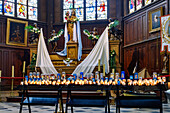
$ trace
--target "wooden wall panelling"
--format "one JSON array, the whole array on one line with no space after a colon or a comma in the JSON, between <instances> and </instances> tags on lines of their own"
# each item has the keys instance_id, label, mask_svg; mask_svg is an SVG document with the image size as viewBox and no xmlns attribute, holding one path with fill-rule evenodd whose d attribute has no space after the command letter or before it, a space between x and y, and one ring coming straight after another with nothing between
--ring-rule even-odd
<instances>
[{"instance_id":1,"label":"wooden wall panelling","mask_svg":"<svg viewBox=\"0 0 170 113\"><path fill-rule=\"evenodd\" d=\"M3 58L2 54L2 50L0 50L0 70L2 70L3 65L3 61L2 56Z\"/></svg>"},{"instance_id":2,"label":"wooden wall panelling","mask_svg":"<svg viewBox=\"0 0 170 113\"><path fill-rule=\"evenodd\" d=\"M2 60L3 58L2 65L3 65L2 68L2 76L6 75L4 76L9 77L9 75L11 72L12 67L10 68L9 69L10 65L10 63L9 59L10 61L9 56L9 51L5 50L3 50L2 53ZM6 83L7 81L3 79L2 79L2 83L5 82L4 84L8 84Z\"/></svg>"},{"instance_id":3,"label":"wooden wall panelling","mask_svg":"<svg viewBox=\"0 0 170 113\"><path fill-rule=\"evenodd\" d=\"M138 71L139 71L146 67L147 69L147 50L146 52L147 49L146 44L143 44L139 46L138 49Z\"/></svg>"},{"instance_id":4,"label":"wooden wall panelling","mask_svg":"<svg viewBox=\"0 0 170 113\"><path fill-rule=\"evenodd\" d=\"M126 49L124 49L124 57L125 55L124 60L124 69L125 73L128 73L127 66L128 66L127 63L128 59L127 54L128 56L128 50Z\"/></svg>"},{"instance_id":5,"label":"wooden wall panelling","mask_svg":"<svg viewBox=\"0 0 170 113\"><path fill-rule=\"evenodd\" d=\"M11 77L12 75L12 65L14 65L14 73L15 77L21 77L22 75L22 67L23 67L22 65L24 60L22 59L24 56L24 50L20 50L12 49L4 48L2 49L1 47L0 53L1 57L0 55L0 70L2 70L2 76L5 77ZM7 85L11 84L11 80L2 79L2 84L6 84ZM20 80L16 80L18 81L13 82L17 85L19 84Z\"/></svg>"},{"instance_id":6,"label":"wooden wall panelling","mask_svg":"<svg viewBox=\"0 0 170 113\"><path fill-rule=\"evenodd\" d=\"M109 15L111 18L116 17L116 12L117 14L116 7L116 0L109 0L109 8L110 12L109 10Z\"/></svg>"},{"instance_id":7,"label":"wooden wall panelling","mask_svg":"<svg viewBox=\"0 0 170 113\"><path fill-rule=\"evenodd\" d=\"M146 38L146 21L147 23L146 19L146 15L143 15L142 18L142 40L145 40Z\"/></svg>"},{"instance_id":8,"label":"wooden wall panelling","mask_svg":"<svg viewBox=\"0 0 170 113\"><path fill-rule=\"evenodd\" d=\"M138 26L138 22L136 18L134 21L134 29L133 27L134 31L134 40L132 41L136 42L138 37L138 33L139 34L137 30L135 28L139 27Z\"/></svg>"},{"instance_id":9,"label":"wooden wall panelling","mask_svg":"<svg viewBox=\"0 0 170 113\"><path fill-rule=\"evenodd\" d=\"M158 72L161 73L163 68L163 55L160 54L161 44L160 38L157 43L158 43L158 49L157 53L158 57L158 62L157 69L158 67Z\"/></svg>"},{"instance_id":10,"label":"wooden wall panelling","mask_svg":"<svg viewBox=\"0 0 170 113\"><path fill-rule=\"evenodd\" d=\"M129 43L133 43L134 39L133 41L134 37L134 25L133 27L134 24L133 23L135 22L131 21L130 24L130 35L129 39L130 37Z\"/></svg>"},{"instance_id":11,"label":"wooden wall panelling","mask_svg":"<svg viewBox=\"0 0 170 113\"><path fill-rule=\"evenodd\" d=\"M155 72L156 66L156 57L157 59L156 54L156 43L153 43L153 42L149 44L149 53L150 51L149 58L149 69L150 75L154 70Z\"/></svg>"},{"instance_id":12,"label":"wooden wall panelling","mask_svg":"<svg viewBox=\"0 0 170 113\"><path fill-rule=\"evenodd\" d=\"M130 34L130 23L127 23L127 37L125 37L126 39L126 45L129 44Z\"/></svg>"},{"instance_id":13,"label":"wooden wall panelling","mask_svg":"<svg viewBox=\"0 0 170 113\"><path fill-rule=\"evenodd\" d=\"M39 21L41 21L46 22L47 20L47 15L46 17L47 13L47 0L39 0L39 4L38 13L39 11L38 15L39 13L38 17ZM57 1L59 0L55 0ZM52 0L50 0L50 1L51 1Z\"/></svg>"},{"instance_id":14,"label":"wooden wall panelling","mask_svg":"<svg viewBox=\"0 0 170 113\"><path fill-rule=\"evenodd\" d=\"M129 75L128 67L129 68L133 68L134 64L133 60L135 59L132 59L137 57L137 55L134 55L134 52L135 48L131 47L132 48L127 48L123 51L126 51L124 52L125 54L123 55L127 57L124 57L124 63L125 69L124 67L125 72Z\"/></svg>"},{"instance_id":15,"label":"wooden wall panelling","mask_svg":"<svg viewBox=\"0 0 170 113\"><path fill-rule=\"evenodd\" d=\"M138 37L137 41L141 41L142 37L141 39L142 35L142 31L141 26L142 28L142 24L141 21L142 23L141 19L141 15L137 20L138 26L137 27L138 33Z\"/></svg>"},{"instance_id":16,"label":"wooden wall panelling","mask_svg":"<svg viewBox=\"0 0 170 113\"><path fill-rule=\"evenodd\" d=\"M124 37L127 37L127 29L128 31L127 27L127 23L124 23L124 33L123 37L124 35L123 40L124 38L123 43L124 41L123 45L126 45L127 42L127 38Z\"/></svg>"},{"instance_id":17,"label":"wooden wall panelling","mask_svg":"<svg viewBox=\"0 0 170 113\"><path fill-rule=\"evenodd\" d=\"M63 6L62 8L63 2L62 4L63 0L54 0L54 23L61 22L62 22L63 18L63 11L62 13L63 9L62 11Z\"/></svg>"},{"instance_id":18,"label":"wooden wall panelling","mask_svg":"<svg viewBox=\"0 0 170 113\"><path fill-rule=\"evenodd\" d=\"M6 33L5 35L6 31L6 28L4 20L0 20L0 44L3 44L3 46L6 42Z\"/></svg>"},{"instance_id":19,"label":"wooden wall panelling","mask_svg":"<svg viewBox=\"0 0 170 113\"><path fill-rule=\"evenodd\" d=\"M0 43L2 43L3 34L2 29L3 31L3 26L1 20L0 22Z\"/></svg>"},{"instance_id":20,"label":"wooden wall panelling","mask_svg":"<svg viewBox=\"0 0 170 113\"><path fill-rule=\"evenodd\" d=\"M64 46L65 37L64 39L64 32L63 34L57 42L57 51L59 51L63 50ZM54 27L52 27L56 30L57 34L61 28L62 29L64 30L64 26L66 25L62 24L64 25L54 25ZM51 44L49 44L50 48L48 49L51 51L50 47L51 49L52 47L51 48ZM49 37L48 36L48 38L49 38Z\"/></svg>"},{"instance_id":21,"label":"wooden wall panelling","mask_svg":"<svg viewBox=\"0 0 170 113\"><path fill-rule=\"evenodd\" d=\"M159 72L160 73L162 69L163 61L162 63L163 56L160 55L160 40L159 38L157 43L157 39L160 34L160 31L155 32L153 33L149 33L149 17L148 15L149 11L153 10L159 7L163 6L166 15L167 7L166 1L156 1L158 2L154 2L154 4L149 5L135 12L124 17L124 58L124 67L126 71L130 62L125 60L130 60L129 56L125 55L127 50L129 51L133 51L130 49L135 48L137 48L139 59L138 57L139 62L138 69L140 70L145 67L147 67L149 74L151 74L155 71ZM134 25L134 38L131 37L132 30L129 29L133 28L132 25ZM137 24L136 26L136 22L137 20ZM137 36L137 37L135 36L136 34ZM137 34L136 32L137 30Z\"/></svg>"}]
</instances>

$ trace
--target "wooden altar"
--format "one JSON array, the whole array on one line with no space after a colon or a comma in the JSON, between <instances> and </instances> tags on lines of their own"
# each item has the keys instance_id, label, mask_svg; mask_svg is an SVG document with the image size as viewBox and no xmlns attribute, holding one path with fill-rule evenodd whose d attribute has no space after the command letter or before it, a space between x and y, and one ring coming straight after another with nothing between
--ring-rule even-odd
<instances>
[{"instance_id":1,"label":"wooden altar","mask_svg":"<svg viewBox=\"0 0 170 113\"><path fill-rule=\"evenodd\" d=\"M72 73L77 66L79 64L88 56L87 52L86 54L82 54L82 56L81 61L78 61L78 43L76 42L71 41L67 43L67 56L59 56L58 54L54 53L54 52L50 54L50 57L53 64L56 69L59 73L62 73L63 71L67 73L68 74L72 74ZM109 41L109 46L110 50L115 50L116 54L116 68L115 72L116 72L120 73L121 71L121 66L119 61L121 60L119 60L120 56L119 58L120 50L119 52L120 48L119 50L120 45L120 41L118 40L113 40ZM30 61L31 63L33 53L37 54L37 44L29 44L30 50ZM69 58L74 61L70 63L70 66L66 66L66 64L62 61L68 58ZM30 70L28 66L27 68L28 70L27 74L28 74ZM96 71L97 71L97 69L93 70ZM112 72L112 70L109 71Z\"/></svg>"}]
</instances>

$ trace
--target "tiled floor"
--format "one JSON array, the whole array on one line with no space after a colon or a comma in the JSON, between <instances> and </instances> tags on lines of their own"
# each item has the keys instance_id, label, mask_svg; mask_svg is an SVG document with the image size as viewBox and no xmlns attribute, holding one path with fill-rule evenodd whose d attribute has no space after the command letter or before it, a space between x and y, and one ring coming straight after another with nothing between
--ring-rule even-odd
<instances>
[{"instance_id":1,"label":"tiled floor","mask_svg":"<svg viewBox=\"0 0 170 113\"><path fill-rule=\"evenodd\" d=\"M0 103L0 113L19 113L19 107L20 109L19 103ZM121 113L159 113L159 109L147 109L131 108L121 108ZM104 113L104 108L92 107L86 108L88 107L76 107L75 109L74 107L74 112L77 113ZM50 107L52 106L31 106L32 113L54 113L55 106L54 108L54 106ZM164 113L170 113L170 104L163 104L163 109ZM28 108L27 106L23 106L23 113L28 113ZM111 113L115 113L115 106L111 106ZM69 113L71 113L69 107L68 112Z\"/></svg>"}]
</instances>

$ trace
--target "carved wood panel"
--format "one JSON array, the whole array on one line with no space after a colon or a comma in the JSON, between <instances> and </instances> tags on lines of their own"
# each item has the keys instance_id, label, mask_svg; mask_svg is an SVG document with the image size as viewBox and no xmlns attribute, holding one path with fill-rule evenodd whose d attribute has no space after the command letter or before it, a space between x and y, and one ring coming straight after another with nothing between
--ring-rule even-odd
<instances>
[{"instance_id":1,"label":"carved wood panel","mask_svg":"<svg viewBox=\"0 0 170 113\"><path fill-rule=\"evenodd\" d=\"M135 28L137 28L138 24L138 20L136 18L134 21L134 28L133 27L134 30L134 40L132 41L136 42L137 40L138 35L138 31L134 29Z\"/></svg>"},{"instance_id":2,"label":"carved wood panel","mask_svg":"<svg viewBox=\"0 0 170 113\"><path fill-rule=\"evenodd\" d=\"M0 23L0 43L2 43L3 31L2 33L3 28L1 20Z\"/></svg>"},{"instance_id":3,"label":"carved wood panel","mask_svg":"<svg viewBox=\"0 0 170 113\"><path fill-rule=\"evenodd\" d=\"M24 59L23 61L24 54L24 50L18 50L5 48L1 48L0 53L0 70L2 70L2 77L11 77L12 75L12 65L14 65L14 73L15 77L21 77L22 75L23 66L22 66ZM11 84L11 80L2 79L2 84L6 84L7 85ZM15 84L19 84L20 80L16 81L15 80Z\"/></svg>"},{"instance_id":4,"label":"carved wood panel","mask_svg":"<svg viewBox=\"0 0 170 113\"><path fill-rule=\"evenodd\" d=\"M146 38L146 15L143 15L142 18L142 39L145 40Z\"/></svg>"}]
</instances>

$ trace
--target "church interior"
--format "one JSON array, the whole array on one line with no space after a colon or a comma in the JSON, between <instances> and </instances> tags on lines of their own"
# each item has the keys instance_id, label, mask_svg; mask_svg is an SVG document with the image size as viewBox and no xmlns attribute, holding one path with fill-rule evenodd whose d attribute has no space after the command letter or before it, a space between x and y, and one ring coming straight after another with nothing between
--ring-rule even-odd
<instances>
[{"instance_id":1,"label":"church interior","mask_svg":"<svg viewBox=\"0 0 170 113\"><path fill-rule=\"evenodd\" d=\"M170 0L0 0L0 112L8 113L9 112L18 113L37 112L45 113L49 112L56 113L68 113L78 112L95 113L126 112L141 113L170 112L170 55Z\"/></svg>"}]
</instances>

